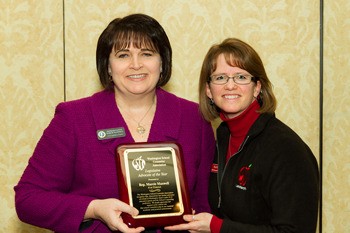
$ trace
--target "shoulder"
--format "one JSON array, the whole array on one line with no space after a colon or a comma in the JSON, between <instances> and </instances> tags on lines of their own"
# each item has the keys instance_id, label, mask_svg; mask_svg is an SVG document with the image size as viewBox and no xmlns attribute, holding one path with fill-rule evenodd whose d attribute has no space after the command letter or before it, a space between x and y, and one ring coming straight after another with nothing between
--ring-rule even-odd
<instances>
[{"instance_id":1,"label":"shoulder","mask_svg":"<svg viewBox=\"0 0 350 233\"><path fill-rule=\"evenodd\" d=\"M269 154L275 159L279 158L283 158L287 160L299 160L308 157L312 160L315 160L314 154L309 147L297 133L291 128L283 122L274 116L272 116L266 123L264 130L263 130L259 140L261 145L262 150L266 150L268 155Z\"/></svg>"},{"instance_id":2,"label":"shoulder","mask_svg":"<svg viewBox=\"0 0 350 233\"><path fill-rule=\"evenodd\" d=\"M190 126L195 128L197 127L201 127L201 125L209 125L209 122L205 121L205 120L200 113L199 109L199 105L195 102L179 97L162 89L158 88L157 91L157 108L159 112L159 117L165 119L169 122L173 122L175 125L175 122L180 123L185 126Z\"/></svg>"},{"instance_id":3,"label":"shoulder","mask_svg":"<svg viewBox=\"0 0 350 233\"><path fill-rule=\"evenodd\" d=\"M54 117L56 119L62 119L68 124L72 124L79 125L84 123L89 124L94 120L103 118L107 112L113 111L114 101L114 93L107 91L102 91L94 94L90 96L74 100L59 103L55 108Z\"/></svg>"},{"instance_id":4,"label":"shoulder","mask_svg":"<svg viewBox=\"0 0 350 233\"><path fill-rule=\"evenodd\" d=\"M274 140L282 142L283 141L290 142L288 143L295 142L300 144L304 144L304 142L298 134L290 127L280 120L274 116L273 116L266 125L266 131L265 136L270 135L271 139Z\"/></svg>"},{"instance_id":5,"label":"shoulder","mask_svg":"<svg viewBox=\"0 0 350 233\"><path fill-rule=\"evenodd\" d=\"M184 110L184 109L188 110L192 110L198 111L199 107L198 103L186 99L178 96L172 93L166 91L160 88L158 88L157 91L157 96L162 100L162 104L169 106L175 106L180 108Z\"/></svg>"},{"instance_id":6,"label":"shoulder","mask_svg":"<svg viewBox=\"0 0 350 233\"><path fill-rule=\"evenodd\" d=\"M269 139L273 141L278 140L286 140L286 138L292 138L296 140L301 140L301 139L297 134L296 132L283 122L277 118L276 118L275 114L271 114L265 113L266 114L261 114L260 116L253 125L250 131L250 134L254 135L258 135L262 132L264 140L265 139Z\"/></svg>"},{"instance_id":7,"label":"shoulder","mask_svg":"<svg viewBox=\"0 0 350 233\"><path fill-rule=\"evenodd\" d=\"M91 105L102 103L107 99L109 99L114 96L113 92L107 91L102 91L98 92L93 94L93 95L74 100L70 100L65 102L62 102L57 105L56 110L62 110L76 112L84 111L88 110Z\"/></svg>"},{"instance_id":8,"label":"shoulder","mask_svg":"<svg viewBox=\"0 0 350 233\"><path fill-rule=\"evenodd\" d=\"M186 99L178 96L165 90L161 88L157 88L157 96L161 97L162 98L167 99L165 100L170 102L177 103L178 103L191 106L198 106L198 103Z\"/></svg>"}]
</instances>

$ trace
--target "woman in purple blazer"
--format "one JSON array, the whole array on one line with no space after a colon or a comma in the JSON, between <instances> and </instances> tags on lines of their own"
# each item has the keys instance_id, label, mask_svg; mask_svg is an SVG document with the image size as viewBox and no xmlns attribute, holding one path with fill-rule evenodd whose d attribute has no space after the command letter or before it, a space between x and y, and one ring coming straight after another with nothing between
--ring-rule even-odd
<instances>
[{"instance_id":1,"label":"woman in purple blazer","mask_svg":"<svg viewBox=\"0 0 350 233\"><path fill-rule=\"evenodd\" d=\"M143 14L135 14L113 20L102 33L98 41L96 54L97 70L104 90L86 98L58 104L54 117L39 141L19 182L15 187L15 203L19 218L24 222L58 232L109 232L117 230L124 232L142 232L144 227L129 228L120 217L122 212L134 215L138 215L138 210L119 200L118 181L116 172L115 151L118 145L126 143L145 142L174 141L181 145L183 153L191 204L196 213L209 211L208 197L208 180L215 149L214 135L210 124L201 117L197 104L178 97L161 89L170 79L172 64L172 50L167 36L162 27L155 19Z\"/></svg>"}]
</instances>

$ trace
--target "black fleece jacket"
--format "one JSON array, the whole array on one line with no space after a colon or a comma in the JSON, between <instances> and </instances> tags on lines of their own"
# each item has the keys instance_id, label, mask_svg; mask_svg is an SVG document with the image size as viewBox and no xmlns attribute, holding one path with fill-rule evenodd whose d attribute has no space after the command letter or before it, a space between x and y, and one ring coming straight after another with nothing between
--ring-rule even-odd
<instances>
[{"instance_id":1,"label":"black fleece jacket","mask_svg":"<svg viewBox=\"0 0 350 233\"><path fill-rule=\"evenodd\" d=\"M319 175L317 162L311 150L293 130L276 118L274 114L261 114L249 130L248 134L237 153L226 162L226 157L230 132L226 123L221 123L217 130L217 149L214 164L218 164L218 173L212 171L210 179L209 199L213 214L224 219L220 233L315 233L317 223L319 196Z\"/></svg>"}]
</instances>

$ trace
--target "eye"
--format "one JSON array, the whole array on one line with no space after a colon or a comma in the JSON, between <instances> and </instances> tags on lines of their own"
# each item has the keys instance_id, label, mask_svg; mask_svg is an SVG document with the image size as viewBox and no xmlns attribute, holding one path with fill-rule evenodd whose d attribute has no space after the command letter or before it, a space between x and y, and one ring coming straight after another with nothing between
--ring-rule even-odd
<instances>
[{"instance_id":1,"label":"eye","mask_svg":"<svg viewBox=\"0 0 350 233\"><path fill-rule=\"evenodd\" d=\"M217 76L214 76L214 80L218 81L226 79L225 78L225 76L221 75Z\"/></svg>"},{"instance_id":2,"label":"eye","mask_svg":"<svg viewBox=\"0 0 350 233\"><path fill-rule=\"evenodd\" d=\"M142 48L144 49L141 49L141 56L148 57L150 57L154 55L155 53L155 51L151 49L146 48Z\"/></svg>"},{"instance_id":3,"label":"eye","mask_svg":"<svg viewBox=\"0 0 350 233\"><path fill-rule=\"evenodd\" d=\"M153 53L151 52L144 52L143 51L142 56L149 57L153 56Z\"/></svg>"},{"instance_id":4,"label":"eye","mask_svg":"<svg viewBox=\"0 0 350 233\"><path fill-rule=\"evenodd\" d=\"M129 57L129 54L124 52L118 52L120 53L116 53L115 56L118 58L125 58Z\"/></svg>"},{"instance_id":5,"label":"eye","mask_svg":"<svg viewBox=\"0 0 350 233\"><path fill-rule=\"evenodd\" d=\"M238 75L236 76L237 80L243 80L241 81L246 80L248 79L243 75Z\"/></svg>"}]
</instances>

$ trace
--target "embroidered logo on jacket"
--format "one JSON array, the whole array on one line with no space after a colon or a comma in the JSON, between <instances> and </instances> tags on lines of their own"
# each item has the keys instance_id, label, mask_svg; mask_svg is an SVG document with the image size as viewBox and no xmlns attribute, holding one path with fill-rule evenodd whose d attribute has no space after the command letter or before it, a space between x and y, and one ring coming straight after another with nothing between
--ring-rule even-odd
<instances>
[{"instance_id":1,"label":"embroidered logo on jacket","mask_svg":"<svg viewBox=\"0 0 350 233\"><path fill-rule=\"evenodd\" d=\"M218 173L218 164L214 164L214 162L211 166L211 173Z\"/></svg>"},{"instance_id":2,"label":"embroidered logo on jacket","mask_svg":"<svg viewBox=\"0 0 350 233\"><path fill-rule=\"evenodd\" d=\"M247 165L249 166L243 166L240 170L238 176L238 183L235 187L243 190L247 190L246 185L249 179L250 175L250 169L252 166L252 164Z\"/></svg>"}]
</instances>

